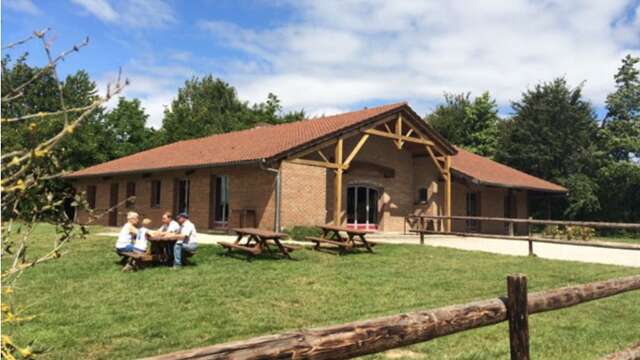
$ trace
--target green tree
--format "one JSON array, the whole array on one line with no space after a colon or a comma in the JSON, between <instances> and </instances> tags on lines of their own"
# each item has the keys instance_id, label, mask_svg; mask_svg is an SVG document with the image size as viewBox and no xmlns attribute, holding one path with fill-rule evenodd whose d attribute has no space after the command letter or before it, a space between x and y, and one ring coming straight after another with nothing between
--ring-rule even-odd
<instances>
[{"instance_id":1,"label":"green tree","mask_svg":"<svg viewBox=\"0 0 640 360\"><path fill-rule=\"evenodd\" d=\"M426 120L439 132L452 143L481 155L492 157L495 153L498 133L499 120L496 102L491 97L489 93L485 93L471 101L469 93L463 94L444 94L445 103L438 105L435 111L427 116Z\"/></svg>"},{"instance_id":2,"label":"green tree","mask_svg":"<svg viewBox=\"0 0 640 360\"><path fill-rule=\"evenodd\" d=\"M137 99L128 100L120 96L117 106L110 112L106 116L105 120L106 132L108 133L110 141L110 146L109 156L111 159L118 158L151 148L157 143L156 138L157 134L153 129L146 126L148 116L143 109L139 100Z\"/></svg>"},{"instance_id":3,"label":"green tree","mask_svg":"<svg viewBox=\"0 0 640 360\"><path fill-rule=\"evenodd\" d=\"M298 112L281 115L282 108L279 101L275 95L270 94L266 102L255 104L251 106L246 102L241 101L238 97L235 89L227 83L210 75L200 78L194 78L185 82L184 88L179 89L177 97L173 100L171 106L166 110L161 131L165 143L250 128L259 123L277 124L296 120L304 116L304 112Z\"/></svg>"},{"instance_id":4,"label":"green tree","mask_svg":"<svg viewBox=\"0 0 640 360\"><path fill-rule=\"evenodd\" d=\"M541 83L523 93L521 100L511 104L516 113L505 125L498 142L496 160L533 175L561 184L569 189L568 203L564 204L564 215L571 217L589 217L601 208L597 195L598 187L594 174L601 157L595 142L597 131L597 122L590 103L582 98L582 86L570 88L564 78L558 78L550 82Z\"/></svg>"},{"instance_id":5,"label":"green tree","mask_svg":"<svg viewBox=\"0 0 640 360\"><path fill-rule=\"evenodd\" d=\"M628 55L622 60L622 64L615 76L616 90L612 93L608 95L606 102L607 114L602 124L604 144L606 152L615 160L628 160L633 157L637 158L640 152L640 70L637 66L640 61L640 57L635 57Z\"/></svg>"},{"instance_id":6,"label":"green tree","mask_svg":"<svg viewBox=\"0 0 640 360\"><path fill-rule=\"evenodd\" d=\"M640 186L640 71L638 67L640 58L628 55L622 60L622 64L614 77L617 90L608 95L606 103L607 113L600 130L600 138L603 152L607 155L605 164L598 169L597 181L599 185L598 197L601 204L601 209L598 218L604 220L635 222L640 220Z\"/></svg>"},{"instance_id":7,"label":"green tree","mask_svg":"<svg viewBox=\"0 0 640 360\"><path fill-rule=\"evenodd\" d=\"M103 107L97 107L85 120L82 127L76 128L74 136L65 138L55 150L64 170L74 170L109 160L103 150L109 141L103 125ZM23 95L10 102L3 102L2 107L3 117L10 118L41 112L53 112L62 110L57 81L51 72L46 72L23 90ZM35 121L25 121L2 127L2 153L27 149L52 137L64 128L64 115L58 115ZM61 84L64 96L64 103L67 109L87 107L98 99L96 86L85 71L81 70L66 77ZM43 68L27 65L27 55L25 54L12 63L10 57L4 57L2 61L2 92L7 93L12 89L34 77Z\"/></svg>"}]
</instances>

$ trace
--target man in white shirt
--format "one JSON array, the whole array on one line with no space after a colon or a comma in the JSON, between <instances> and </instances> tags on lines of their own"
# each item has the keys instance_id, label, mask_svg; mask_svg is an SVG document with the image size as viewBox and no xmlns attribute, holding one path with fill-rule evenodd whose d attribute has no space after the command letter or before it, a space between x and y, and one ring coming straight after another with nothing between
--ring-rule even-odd
<instances>
[{"instance_id":1,"label":"man in white shirt","mask_svg":"<svg viewBox=\"0 0 640 360\"><path fill-rule=\"evenodd\" d=\"M180 233L180 225L174 220L173 219L173 214L170 212L165 212L162 216L162 225L158 230L159 232L168 233L173 233L175 234Z\"/></svg>"},{"instance_id":2,"label":"man in white shirt","mask_svg":"<svg viewBox=\"0 0 640 360\"><path fill-rule=\"evenodd\" d=\"M182 213L178 215L177 219L180 226L180 235L184 236L183 240L177 241L174 247L174 269L180 269L183 263L182 260L183 251L187 251L191 253L195 252L197 248L197 232L195 226L189 219L187 213Z\"/></svg>"}]
</instances>

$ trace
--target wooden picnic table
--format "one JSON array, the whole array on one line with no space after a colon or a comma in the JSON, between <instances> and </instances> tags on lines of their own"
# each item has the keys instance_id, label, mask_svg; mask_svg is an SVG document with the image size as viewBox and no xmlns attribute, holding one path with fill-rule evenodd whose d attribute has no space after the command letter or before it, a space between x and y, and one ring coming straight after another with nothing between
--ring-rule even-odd
<instances>
[{"instance_id":1,"label":"wooden picnic table","mask_svg":"<svg viewBox=\"0 0 640 360\"><path fill-rule=\"evenodd\" d=\"M234 243L232 243L221 241L217 243L226 249L228 255L233 250L238 250L246 253L249 261L254 257L266 251L270 254L273 254L270 245L276 245L278 249L283 255L289 259L292 259L289 253L295 249L294 247L282 244L281 241L288 234L255 228L235 228L231 230L237 234L237 237Z\"/></svg>"},{"instance_id":2,"label":"wooden picnic table","mask_svg":"<svg viewBox=\"0 0 640 360\"><path fill-rule=\"evenodd\" d=\"M339 249L339 254L340 254L358 247L365 247L369 252L373 252L372 247L376 244L366 240L366 234L374 233L373 231L333 225L319 225L318 227L322 230L322 237L306 237L306 239L315 243L314 249L319 251L321 243L333 245ZM345 233L346 237L341 234Z\"/></svg>"},{"instance_id":3,"label":"wooden picnic table","mask_svg":"<svg viewBox=\"0 0 640 360\"><path fill-rule=\"evenodd\" d=\"M153 261L163 264L169 265L173 265L173 250L175 243L179 240L183 240L185 236L180 234L166 234L159 236L149 236L147 238L150 243L150 252L153 257Z\"/></svg>"},{"instance_id":4,"label":"wooden picnic table","mask_svg":"<svg viewBox=\"0 0 640 360\"><path fill-rule=\"evenodd\" d=\"M118 255L123 257L122 263L124 266L123 270L131 270L135 271L140 269L146 265L154 263L158 264L171 265L173 264L173 248L176 242L184 239L184 235L165 233L153 236L149 235L146 239L149 241L150 245L146 252L118 252ZM185 258L189 257L189 252L185 252Z\"/></svg>"}]
</instances>

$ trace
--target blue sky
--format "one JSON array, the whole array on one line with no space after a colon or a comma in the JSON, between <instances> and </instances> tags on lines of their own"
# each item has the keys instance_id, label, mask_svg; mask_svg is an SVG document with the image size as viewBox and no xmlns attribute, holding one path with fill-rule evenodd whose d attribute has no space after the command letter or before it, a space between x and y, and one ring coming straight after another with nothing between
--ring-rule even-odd
<instances>
[{"instance_id":1,"label":"blue sky","mask_svg":"<svg viewBox=\"0 0 640 360\"><path fill-rule=\"evenodd\" d=\"M60 66L63 75L81 68L87 70L102 90L120 67L131 82L125 96L140 97L154 127L161 123L162 113L185 80L210 73L227 81L236 87L241 98L252 102L265 100L269 91L278 94L287 110L304 108L310 115L329 114L406 99L421 115L431 111L442 98L443 92L490 92L497 100L503 114L508 114L510 101L517 100L524 89L562 75L576 86L585 80L584 91L601 115L606 94L613 89L613 76L622 57L628 53L640 55L640 0L567 1L376 1L372 0L334 1L262 1L80 0L38 1L34 0L3 0L2 5L2 44L24 37L37 28L52 27L55 52L63 51L86 36L91 38L90 45ZM43 64L42 50L33 44L25 47L34 63Z\"/></svg>"}]
</instances>

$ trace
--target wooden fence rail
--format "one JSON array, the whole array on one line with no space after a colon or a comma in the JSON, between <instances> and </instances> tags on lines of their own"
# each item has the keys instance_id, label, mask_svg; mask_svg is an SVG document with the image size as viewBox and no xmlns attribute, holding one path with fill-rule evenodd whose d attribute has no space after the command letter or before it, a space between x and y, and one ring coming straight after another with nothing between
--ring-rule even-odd
<instances>
[{"instance_id":1,"label":"wooden fence rail","mask_svg":"<svg viewBox=\"0 0 640 360\"><path fill-rule=\"evenodd\" d=\"M418 220L420 229L410 229L409 232L415 232L420 234L420 244L424 244L424 234L435 234L465 236L482 237L503 240L513 240L528 241L529 245L529 254L534 256L533 245L534 242L561 244L565 245L598 247L626 250L640 250L640 244L629 244L617 242L589 240L567 240L533 236L529 228L527 231L528 235L520 236L514 235L514 224L519 223L523 223L528 225L535 224L548 224L570 226L588 226L606 228L640 229L640 224L628 223L585 222L529 219L509 218L480 217L472 216L450 216L410 215L405 218L405 234L407 233L406 224L411 224L411 220ZM434 230L426 230L426 225L423 220L443 220L445 219L475 221L487 221L504 222L509 224L509 234L491 234L475 232L446 231L438 230L436 224L433 225Z\"/></svg>"},{"instance_id":2,"label":"wooden fence rail","mask_svg":"<svg viewBox=\"0 0 640 360\"><path fill-rule=\"evenodd\" d=\"M607 222L596 222L574 221L551 220L547 220L527 218L509 218L493 217L471 216L453 216L431 215L411 215L406 218L414 218L437 219L444 220L448 219L457 220L495 221L497 222L516 223L529 224L550 225L573 226L582 226L600 228L634 229L640 230L640 223L629 223Z\"/></svg>"},{"instance_id":3,"label":"wooden fence rail","mask_svg":"<svg viewBox=\"0 0 640 360\"><path fill-rule=\"evenodd\" d=\"M507 296L463 304L372 319L333 326L266 336L183 351L147 358L147 360L258 359L347 359L426 341L463 331L499 323L511 318L510 328L517 327L516 341L512 339L512 359L522 360L528 358L528 332L526 326L528 314L532 314L560 309L634 290L640 290L640 275L633 276L550 290L526 295L526 278L517 274L509 283L511 302ZM513 357L514 351L513 346L519 346L515 352L520 357ZM521 347L526 345L526 353ZM526 298L526 307L522 305Z\"/></svg>"}]
</instances>

